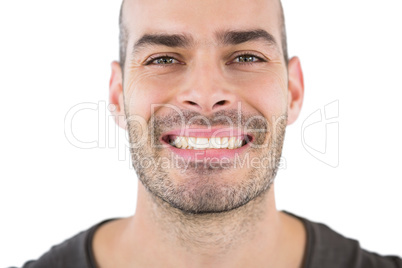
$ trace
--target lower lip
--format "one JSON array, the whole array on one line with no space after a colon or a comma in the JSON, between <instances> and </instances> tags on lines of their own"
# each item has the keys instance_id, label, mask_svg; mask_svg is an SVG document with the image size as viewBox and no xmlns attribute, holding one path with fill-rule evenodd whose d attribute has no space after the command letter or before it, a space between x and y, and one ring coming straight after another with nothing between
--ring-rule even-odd
<instances>
[{"instance_id":1,"label":"lower lip","mask_svg":"<svg viewBox=\"0 0 402 268\"><path fill-rule=\"evenodd\" d=\"M165 142L164 142L172 152L187 160L198 162L197 161L213 160L228 159L232 159L237 156L240 156L249 146L249 144L245 144L245 145L239 148L235 149L204 149L200 150L192 149L180 149L173 146Z\"/></svg>"}]
</instances>

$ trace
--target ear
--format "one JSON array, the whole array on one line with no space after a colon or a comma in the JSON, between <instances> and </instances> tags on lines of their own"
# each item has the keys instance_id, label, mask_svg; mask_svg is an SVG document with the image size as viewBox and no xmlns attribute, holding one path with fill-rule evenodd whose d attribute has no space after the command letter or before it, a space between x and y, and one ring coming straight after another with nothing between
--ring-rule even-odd
<instances>
[{"instance_id":1,"label":"ear","mask_svg":"<svg viewBox=\"0 0 402 268\"><path fill-rule=\"evenodd\" d=\"M126 125L124 105L123 89L122 82L123 84L122 77L122 71L119 62L114 61L111 65L111 76L109 86L109 93L110 111L114 117L115 121L118 125L124 129L126 129Z\"/></svg>"},{"instance_id":2,"label":"ear","mask_svg":"<svg viewBox=\"0 0 402 268\"><path fill-rule=\"evenodd\" d=\"M304 80L300 61L298 57L294 57L289 61L288 68L288 73L289 77L288 86L288 125L292 124L298 117L300 113L302 107L304 95Z\"/></svg>"}]
</instances>

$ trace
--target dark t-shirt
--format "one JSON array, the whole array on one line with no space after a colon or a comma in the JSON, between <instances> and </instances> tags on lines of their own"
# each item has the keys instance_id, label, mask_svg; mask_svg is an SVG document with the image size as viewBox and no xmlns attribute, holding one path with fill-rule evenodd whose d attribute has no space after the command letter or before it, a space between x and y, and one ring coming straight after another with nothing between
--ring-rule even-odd
<instances>
[{"instance_id":1,"label":"dark t-shirt","mask_svg":"<svg viewBox=\"0 0 402 268\"><path fill-rule=\"evenodd\" d=\"M398 268L402 268L402 259L395 256L382 256L361 249L358 241L346 238L332 230L324 224L315 223L289 213L288 214L301 220L304 224L307 234L307 242L304 260L303 268ZM106 220L82 232L60 244L53 247L36 261L30 261L24 264L23 268L96 268L92 247L92 242L95 231L103 224L112 220Z\"/></svg>"}]
</instances>

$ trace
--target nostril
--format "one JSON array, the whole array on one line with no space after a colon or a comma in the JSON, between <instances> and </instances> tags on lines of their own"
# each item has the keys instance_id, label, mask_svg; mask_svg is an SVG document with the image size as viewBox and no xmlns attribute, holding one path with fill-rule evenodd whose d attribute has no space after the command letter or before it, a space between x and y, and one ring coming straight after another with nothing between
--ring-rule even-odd
<instances>
[{"instance_id":1,"label":"nostril","mask_svg":"<svg viewBox=\"0 0 402 268\"><path fill-rule=\"evenodd\" d=\"M213 108L216 108L217 106L221 106L225 105L227 101L223 100L221 101L220 101L214 104Z\"/></svg>"},{"instance_id":2,"label":"nostril","mask_svg":"<svg viewBox=\"0 0 402 268\"><path fill-rule=\"evenodd\" d=\"M187 103L193 106L197 106L198 104L194 102L190 101L186 101Z\"/></svg>"},{"instance_id":3,"label":"nostril","mask_svg":"<svg viewBox=\"0 0 402 268\"><path fill-rule=\"evenodd\" d=\"M199 107L198 103L197 103L193 101L185 101L184 103L191 106L198 106Z\"/></svg>"}]
</instances>

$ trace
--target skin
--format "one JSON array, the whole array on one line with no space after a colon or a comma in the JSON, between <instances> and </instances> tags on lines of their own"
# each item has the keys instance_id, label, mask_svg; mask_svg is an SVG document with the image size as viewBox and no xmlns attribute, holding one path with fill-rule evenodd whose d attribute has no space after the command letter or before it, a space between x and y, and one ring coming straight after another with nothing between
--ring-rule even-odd
<instances>
[{"instance_id":1,"label":"skin","mask_svg":"<svg viewBox=\"0 0 402 268\"><path fill-rule=\"evenodd\" d=\"M272 128L276 119L288 115L285 123L290 124L296 120L302 105L304 90L303 77L299 59L294 56L286 66L280 42L279 2L275 0L237 0L235 5L229 0L205 0L201 1L175 0L132 0L124 2L124 20L129 36L126 63L123 71L118 62L112 63L112 73L110 83L110 102L115 105L114 115L118 124L129 131L133 142L133 127L128 127L124 119L133 115L143 119L141 127L146 130L151 116L162 117L170 112L167 107L158 107L152 115L151 104L168 104L209 117L219 112L237 109L239 102L243 113L262 115ZM298 220L276 210L274 184L243 205L220 213L193 214L176 208L147 189L139 182L137 208L134 216L105 224L96 232L93 243L95 257L99 267L302 267L305 242L305 230ZM180 185L189 190L189 185L184 182L198 179L194 192L200 187L208 187L210 178L214 178L214 188L217 194L222 194L225 184L234 187L252 181L250 166L219 171L219 176L210 173L206 175L194 169L183 174L174 169L168 171L168 177L173 185ZM183 34L192 35L193 45L185 48L174 48L162 46L149 46L133 54L133 46L143 35L154 33ZM224 46L216 40L216 31L263 29L275 38L277 46L269 46L261 39L235 45ZM145 64L149 57L167 55L178 61L167 67ZM237 63L239 52L251 53L261 59L246 65ZM270 151L271 146L264 149L247 151L253 156L258 157ZM152 157L154 152L147 143L140 150ZM275 178L273 173L261 175L261 182L258 188L268 184L263 179L270 174ZM272 141L272 133L265 138L265 143ZM159 154L168 155L168 149L162 149ZM145 169L145 177L152 178Z\"/></svg>"}]
</instances>

